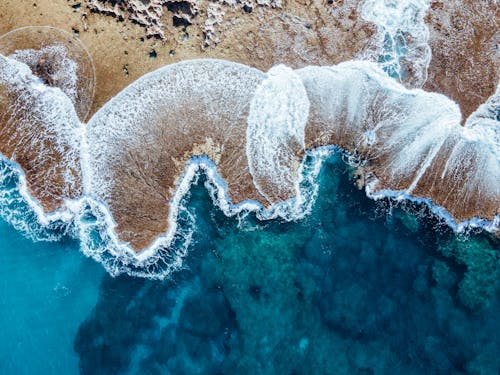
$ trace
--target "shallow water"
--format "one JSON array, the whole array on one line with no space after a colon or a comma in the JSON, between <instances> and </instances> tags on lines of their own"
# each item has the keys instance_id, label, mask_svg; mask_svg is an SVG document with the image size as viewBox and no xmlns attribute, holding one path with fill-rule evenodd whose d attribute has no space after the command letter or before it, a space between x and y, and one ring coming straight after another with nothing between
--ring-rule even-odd
<instances>
[{"instance_id":1,"label":"shallow water","mask_svg":"<svg viewBox=\"0 0 500 375\"><path fill-rule=\"evenodd\" d=\"M0 224L0 319L0 374L33 374L78 373L78 357L73 350L73 341L81 323L91 311L98 299L100 281L105 273L100 265L84 257L78 250L78 243L72 240L66 239L60 242L34 242L23 237L2 220Z\"/></svg>"},{"instance_id":2,"label":"shallow water","mask_svg":"<svg viewBox=\"0 0 500 375\"><path fill-rule=\"evenodd\" d=\"M497 279L500 270L499 241L484 233L474 233L459 238L422 206L369 199L353 185L353 171L335 154L324 164L319 177L320 190L311 214L298 222L260 221L253 216L228 218L213 205L201 178L187 200L187 208L196 218L195 243L191 245L184 269L173 274L170 280L158 281L122 276L114 278L105 273L101 266L81 253L77 242L66 238L58 242L34 242L24 238L3 221L0 225L1 286L0 373L170 374L388 374L431 374L469 373L498 374L500 369L500 297Z\"/></svg>"}]
</instances>

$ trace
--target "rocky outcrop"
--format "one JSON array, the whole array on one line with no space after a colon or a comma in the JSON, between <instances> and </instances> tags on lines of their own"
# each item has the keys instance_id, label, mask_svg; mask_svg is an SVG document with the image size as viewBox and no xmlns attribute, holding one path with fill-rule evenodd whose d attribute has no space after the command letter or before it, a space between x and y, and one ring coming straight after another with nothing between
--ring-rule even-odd
<instances>
[{"instance_id":1,"label":"rocky outcrop","mask_svg":"<svg viewBox=\"0 0 500 375\"><path fill-rule=\"evenodd\" d=\"M196 0L149 0L145 1L139 0L124 0L120 1L112 0L85 0L85 4L91 11L117 18L119 21L128 20L135 23L145 28L147 37L156 37L162 39L166 39L165 26L162 20L166 9L172 13L173 26L188 25L192 23L192 18L198 14L198 5Z\"/></svg>"},{"instance_id":2,"label":"rocky outcrop","mask_svg":"<svg viewBox=\"0 0 500 375\"><path fill-rule=\"evenodd\" d=\"M428 71L428 78L424 86L426 90L443 93L460 104L463 122L483 103L494 93L500 79L500 55L498 47L500 43L499 23L500 15L500 10L498 2L491 0L480 1L470 0L432 0L426 19L430 33L430 44L432 55Z\"/></svg>"}]
</instances>

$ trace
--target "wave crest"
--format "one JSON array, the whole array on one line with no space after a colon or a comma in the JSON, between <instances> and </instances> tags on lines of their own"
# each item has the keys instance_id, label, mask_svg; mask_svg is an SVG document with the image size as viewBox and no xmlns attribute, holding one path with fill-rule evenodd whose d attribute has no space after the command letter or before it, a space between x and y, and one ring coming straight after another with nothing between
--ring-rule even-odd
<instances>
[{"instance_id":1,"label":"wave crest","mask_svg":"<svg viewBox=\"0 0 500 375\"><path fill-rule=\"evenodd\" d=\"M70 98L71 91L42 82L21 52L14 52L20 61L0 55L0 100L4 105L0 114L0 152L11 161L1 160L0 195L4 204L1 214L18 228L40 239L54 239L65 233L80 238L85 253L103 263L110 273L128 272L135 275L163 278L182 265L193 232L194 220L182 203L201 172L208 178L207 186L214 201L228 217L254 211L260 219L282 218L292 220L302 217L310 210L317 192L316 178L322 159L338 146L357 159L365 172L366 192L373 198L408 199L426 203L455 229L462 230L469 224L497 232L500 220L500 162L499 91L470 117L462 128L459 107L443 95L406 88L388 76L376 63L352 61L329 67L308 67L296 70L280 65L265 73L245 65L219 60L193 60L167 66L144 76L113 98L85 124L81 122ZM15 162L26 172L19 171L14 179ZM28 54L31 58L40 59L39 54Z\"/></svg>"}]
</instances>

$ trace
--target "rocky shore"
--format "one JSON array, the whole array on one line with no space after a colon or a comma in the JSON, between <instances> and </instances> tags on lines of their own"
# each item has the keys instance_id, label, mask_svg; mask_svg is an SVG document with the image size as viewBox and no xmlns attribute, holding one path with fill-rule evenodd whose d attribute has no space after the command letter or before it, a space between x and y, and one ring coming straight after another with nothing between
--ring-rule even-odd
<instances>
[{"instance_id":1,"label":"rocky shore","mask_svg":"<svg viewBox=\"0 0 500 375\"><path fill-rule=\"evenodd\" d=\"M278 138L277 153L271 163L277 163L285 180L274 181L261 166L248 158L260 145L249 146L249 130L265 136L265 129L251 128L253 96L262 84L280 91L265 72L280 62L295 69L313 65L330 66L365 56L374 48L378 27L360 16L360 1L207 1L85 1L41 0L34 2L6 0L0 4L0 35L27 25L52 25L74 34L59 42L72 52L80 39L91 58L82 53L70 56L80 68L73 98L62 85L66 80L52 73L61 70L51 54L42 52L34 61L23 61L46 85L60 87L73 101L76 111L55 107L49 121L42 113L43 100L37 104L20 102L18 98L39 100L41 96L20 95L32 88L19 88L6 75L8 63L3 60L0 100L3 105L0 137L2 154L18 163L26 172L28 187L47 211L58 209L66 197L75 198L88 188L109 206L117 225L118 237L138 252L167 230L170 204L188 161L193 155L208 155L227 184L229 196L234 204L251 198L266 206L293 197L295 191L290 182L296 180L301 159L307 149L334 144L366 160L366 181L374 193L385 190L404 191L442 206L459 222L478 217L491 220L499 213L500 195L494 181L497 176L495 161L476 134L499 134L494 128L477 131L477 122L496 104L492 101L467 123L466 119L495 92L499 77L497 18L499 6L494 2L448 2L432 1L425 17L432 54L424 89L443 94L456 101L462 112L462 120L452 107L435 139L428 139L434 119L406 135L429 140L425 146L416 145L415 161L401 160L405 145L399 134L384 126L376 139L369 136L378 123L410 120L408 116L419 117L412 103L425 107L426 100L407 103L385 93L369 96L381 88L363 80L365 72L354 74L352 82L345 83L344 73L313 68L292 71L285 81L293 83L282 92L295 93L294 80L305 87L303 97L310 105L304 118L290 119L305 136ZM11 55L15 50L50 46L50 33L28 33L19 37L0 39L0 54ZM168 75L155 77L122 90L143 75L165 65L192 58L216 58L242 63L247 67L210 62L175 65ZM87 126L91 172L87 188L79 170L79 121L89 121ZM367 117L354 124L346 97L361 101L357 105ZM294 107L302 100L282 98L284 107L298 114L305 112ZM411 66L407 66L400 83L415 87ZM358 94L348 91L358 78L364 89ZM320 83L314 75L320 71L332 79ZM394 106L388 113L382 113L376 108L387 105ZM47 131L31 135L34 126ZM473 130L460 131L459 122ZM330 99L340 93L344 95L335 102ZM335 126L339 121L345 126L344 131ZM405 171L401 172L397 163L403 163ZM411 35L403 35L411 45ZM408 115L397 117L397 110ZM221 75L228 77L221 85ZM152 94L150 102L142 100Z\"/></svg>"}]
</instances>

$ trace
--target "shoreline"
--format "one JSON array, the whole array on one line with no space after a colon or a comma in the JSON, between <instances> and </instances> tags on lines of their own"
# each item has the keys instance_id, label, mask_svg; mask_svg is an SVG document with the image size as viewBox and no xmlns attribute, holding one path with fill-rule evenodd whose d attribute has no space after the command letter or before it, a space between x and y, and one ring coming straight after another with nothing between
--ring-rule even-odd
<instances>
[{"instance_id":1,"label":"shoreline","mask_svg":"<svg viewBox=\"0 0 500 375\"><path fill-rule=\"evenodd\" d=\"M385 192L397 200L403 192L407 195L404 199L412 199L412 192L415 199L430 199L425 197L440 198L440 185L434 186L436 176L442 172L441 181L447 172L449 159L462 149L467 148L466 142L482 142L479 140L483 136L487 138L488 134L480 134L472 128L477 125L471 120L472 125L468 130L472 135L471 139L466 138L457 128L443 135L448 130L442 130L443 134L438 134L442 138L440 144L433 141L429 143L429 151L417 149L422 153L423 159L416 162L422 163L425 168L417 168L412 172L412 163L409 163L410 173L402 176L399 182L392 174L390 168L394 169L394 173L400 173L397 167L394 167L389 156L389 162L386 160L391 152L397 154L398 150L392 144L388 149L373 147L373 150L368 147L372 142L378 142L376 135L369 129L368 133L373 133L371 137L369 134L357 134L361 129L354 129L351 135L343 135L342 130L337 134L335 132L338 130L325 127L322 122L328 123L323 120L329 117L320 112L325 110L319 109L319 105L311 109L311 116L307 108L306 122L301 124L297 123L294 126L298 126L299 131L296 138L292 137L289 130L277 130L278 134L268 134L267 139L277 136L281 137L278 145L277 155L271 155L266 162L275 163L277 161L273 158L279 157L279 147L283 146L284 152L287 152L293 160L289 160L283 176L291 175L290 181L286 187L281 181L272 181L273 176L269 176L270 172L268 170L256 170L255 162L250 159L248 128L249 115L257 111L247 108L249 104L251 106L255 98L253 94L250 103L243 103L241 108L237 105L234 107L244 112L235 117L238 121L229 121L232 118L223 110L220 122L215 115L213 123L217 124L218 121L224 126L224 121L232 126L232 136L241 139L246 131L247 151L237 150L237 145L227 141L230 137L225 135L223 130L217 130L219 132L212 138L210 134L205 134L201 130L195 130L194 135L186 136L193 145L187 145L184 149L184 144L170 154L165 154L166 160L155 161L161 167L168 170L166 172L158 172L158 175L148 175L145 173L144 176L133 176L134 172L133 168L128 170L122 167L128 163L118 161L118 169L113 171L113 173L123 173L125 180L122 181L122 191L118 191L116 195L113 186L106 191L98 185L97 191L92 184L95 184L93 177L101 175L101 181L105 187L119 184L114 177L109 177L110 182L105 180L106 174L102 174L102 171L98 171L99 168L90 168L89 156L95 159L93 150L88 149L89 133L92 131L93 120L101 115L101 122L106 122L106 114L102 115L103 109L112 106L111 103L119 102L140 85L139 81L145 80L155 74L161 74L165 67L154 70L151 67L164 65L165 59L160 58L167 49L170 42L163 41L161 47L155 39L144 39L143 37L137 37L143 29L142 27L129 25L128 22L116 21L97 12L86 15L85 20L82 18L78 19L79 22L87 22L87 26L94 24L102 24L100 31L95 28L93 34L90 27L83 32L72 30L81 37L84 46L86 46L96 62L95 72L97 75L96 97L92 103L91 114L95 114L87 124L81 123L81 134L79 134L78 143L82 145L78 146L79 162L77 165L68 161L62 168L69 168L68 170L61 172L60 181L64 189L64 181L73 165L75 168L82 163L87 171L80 176L83 193L82 195L95 194L96 199L106 202L106 205L109 205L110 216L112 212L116 217L112 219L112 224L119 227L117 229L117 238L120 238L120 241L131 244L131 247L134 248L138 255L142 253L141 249L148 248L154 244L157 238L164 234L170 244L174 235L169 235L172 226L175 229L176 223L172 219L177 213L171 214L172 209L174 212L176 209L173 208L182 198L177 199L178 189L182 185L186 172L189 169L192 162L192 155L206 155L214 165L214 174L224 181L227 190L221 195L229 199L228 202L234 201L236 206L240 203L245 202L249 199L258 202L261 208L255 209L258 211L263 209L267 212L268 207L271 212L280 201L290 202L298 191L293 184L293 179L298 177L297 171L300 171L302 168L304 154L316 148L335 144L356 156L359 150L363 156L364 159L379 158L379 166L373 164L371 168L368 168L369 175L372 174L372 182L368 181L372 185L370 193L366 188L367 194L375 198L379 192ZM351 61L360 56L370 43L375 43L374 40L381 37L374 34L374 25L364 20L355 12L360 10L354 6L358 3L356 1L348 1L337 9L338 7L324 10L326 13L334 18L322 19L325 22L322 27L331 27L335 19L344 17L341 23L335 26L341 34L336 34L328 39L330 42L335 43L328 48L323 45L317 50L307 50L306 59L301 61L296 60L293 53L284 54L282 49L285 45L282 43L276 46L275 41L287 34L280 34L278 31L276 40L266 39L259 39L263 44L260 47L269 49L271 55L264 55L257 58L260 52L248 50L242 54L236 45L241 42L240 38L231 39L235 30L239 30L238 27L245 29L247 27L263 26L259 23L252 24L255 21L255 18L264 15L265 21L275 21L279 19L278 23L274 23L272 27L282 28L285 25L292 27L295 40L301 46L311 44L311 46L316 46L314 38L307 39L307 42L299 41L295 37L307 35L311 31L318 32L318 25L309 25L300 23L307 19L310 16L309 9L303 9L292 1L283 8L279 7L275 8L257 7L254 13L241 20L241 24L232 31L227 30L228 34L224 35L224 39L214 45L206 46L206 48L194 49L190 47L183 55L170 56L169 63L177 60L188 61L198 57L205 57L205 59L199 61L210 61L212 57L232 58L248 70L255 70L258 77L260 75L261 77L249 85L247 90L251 91L257 87L257 90L273 73L275 68L268 70L269 65L276 65L277 62L285 62L296 70L291 71L289 79L292 80L299 76L296 75L314 69L313 65L326 61L329 68L324 69L333 71L343 63L337 64L340 61ZM483 160L483 163L490 161L479 145L472 146L472 151L465 154L463 160L470 159L462 166L461 161L453 162L460 165L454 165L452 161L451 177L461 176L463 181L470 181L477 185L472 186L477 190L475 194L478 196L474 200L471 195L470 206L455 209L456 204L462 195L456 192L453 193L451 198L447 196L444 199L434 199L439 202L435 204L429 201L429 207L447 207L448 210L442 215L452 217L448 212L455 212L455 219L451 219L450 223L456 220L462 223L470 222L472 226L474 222L481 219L473 219L478 216L468 213L482 212L484 217L491 220L490 223L497 223L499 216L498 209L495 208L498 193L495 188L488 189L487 183L481 184L482 177L488 178L488 171L474 174L474 166L477 164L479 167L480 159ZM20 18L23 22L34 21L35 24L45 19L42 16L51 4L49 0L41 0L33 4L33 9L29 8L31 5L24 4L25 6L19 5L20 9L26 17L23 16L15 19L7 17L13 9L17 8L8 0L0 6L0 25L2 25L3 19L8 18L8 22L2 26L0 26L0 34L2 30L14 27ZM450 6L455 9L453 4L439 5L440 1L430 1L428 13L425 16L426 23L436 15L435 19L443 24L438 23L426 24L426 27L430 27L429 44L430 48L436 49L440 42L439 36L450 31L458 32L455 24L450 24L442 20L443 9ZM171 111L175 120L165 124L160 121L164 121L167 115L150 115L163 125L153 132L152 140L155 134L161 134L162 137L165 130L166 140L171 129L176 130L182 123L178 121L177 118L187 115L194 121L201 120L204 114L202 110L196 111L197 106L190 106L191 102L196 102L198 92L193 97L179 103L185 103L185 109L180 104L176 110ZM83 13L85 2L76 11L70 4L57 0L59 3L52 4L53 8L57 11L51 20L67 28L69 20L77 19L77 17L87 13ZM117 42L117 51L126 48L124 55L126 56L126 59L142 59L142 63L137 65L139 68L135 73L141 78L133 80L132 67L127 64L124 65L126 68L119 70L119 58L112 67L109 65L110 59L115 57L112 51L106 58L102 58L110 48L105 48L106 44ZM438 60L432 59L428 65L430 77L434 77L432 83L437 85L436 91L448 91L453 94L453 88L443 75L433 68L433 64L439 63L442 56ZM152 159L139 153L134 154L134 148L126 143L116 147L131 151L128 162L137 163L136 168L140 172ZM136 197L144 196L144 200L148 195L140 191L142 184L152 191L147 193L151 196L158 195L157 200L148 200L147 205L141 204L141 200L134 201L134 197L129 198L131 188L137 190L135 193ZM467 48L473 38L490 38L489 34L482 34L472 37L468 33L463 41L452 38L450 43L458 43L458 49L461 54L463 48ZM485 44L481 51L484 60L486 60L484 64L481 64L481 69L486 69L485 72L499 64L493 60L493 63L487 59L492 57L488 53L490 46ZM136 222L134 218L138 217L133 211L139 210L146 210L146 214L142 216L146 218L143 226L141 223L136 224L136 227L147 228L148 234L133 229ZM472 116L467 116L467 108L470 107L465 96L458 103L460 107L458 114L462 113L462 125L464 125L466 119L472 119ZM79 200L82 192L77 189L72 194L56 194L59 203L64 202L63 205L65 205L68 196L75 202ZM37 164L35 156L32 161L28 156L23 155L16 149L17 153L27 160L26 163L28 166L24 174L43 172L43 168L37 171L38 165L32 170L30 166ZM160 206L164 208L161 214L156 213L157 218L153 226L147 225L151 218L146 217L149 215L149 212L155 212ZM277 13L289 14L287 12L296 12L302 16L296 19L275 17ZM119 44L116 39L111 38L107 39L101 35L119 30L121 30ZM482 194L492 194L489 208L483 205L479 197ZM357 40L350 45L345 45L345 38L353 38L352 30L345 29L345 25L355 26L354 39ZM27 186L34 186L32 196L41 200L41 204L44 205L43 197L37 196L37 192L40 187L30 184L30 177L27 177ZM452 193L457 188L450 182L442 182L442 188ZM407 81L399 82L404 84L401 89L405 94L411 94L407 87L412 85L410 77ZM300 100L294 104L292 99L279 99L293 110L293 106L301 103ZM21 147L24 147L23 134L15 134L12 139L8 138L9 143L14 139L14 143L17 142L17 136L21 141ZM57 141L54 143L54 149L65 146L67 142L69 146L71 142L63 138L60 144ZM152 46L148 55L139 56L139 54L144 52L144 48L134 48L142 45ZM183 29L186 34L202 24L195 23ZM465 85L467 93L470 81L473 82L474 78L467 74L465 78ZM328 48L340 48L337 55L333 60ZM443 124L447 126L451 124L453 127L456 120L454 110L450 112L453 118L447 120L450 124ZM466 12L470 8L475 10L473 2L467 2L463 5ZM468 68L462 64L461 60L451 62L455 63L466 72ZM228 156L221 151L226 145L233 153ZM290 25L296 25L297 22L305 28L298 31ZM127 182L127 179L131 179L130 181L141 181L141 184L132 184L123 183L123 181ZM280 191L270 191L273 184L280 186ZM175 72L176 66L182 65L182 63L166 65L171 67ZM136 36L136 38L130 39L124 29ZM376 192L374 192L374 177L379 185ZM238 15L238 9L234 9L227 14ZM134 223L131 227L121 227L123 223ZM401 69L411 69L401 61ZM484 95L484 90L480 92L470 91L479 96ZM489 1L481 10L484 11L491 5ZM398 86L395 81L385 88ZM43 138L40 144L49 149L50 152L50 147L45 145ZM300 131L304 131L307 134L301 139ZM191 38L186 45L193 45L194 41ZM177 97L173 94L173 103L179 99L179 95ZM262 126L256 128L257 134L262 131ZM323 5L316 4L314 9L318 10ZM103 144L113 140L104 138ZM95 138L91 140L91 147L94 147ZM50 211L56 208L46 204ZM260 176L260 182L256 183L257 174ZM476 122L480 120L480 114L475 117ZM120 156L121 149L116 152L116 157ZM194 113L200 112L195 119L193 120ZM127 46L134 46L132 53ZM200 11L199 17L204 17L203 11ZM117 207L124 212L116 213ZM169 9L165 14L175 13ZM488 21L493 15L487 13ZM477 66L477 61L468 61ZM475 72L481 76L483 70ZM225 45L226 42L234 43L234 45ZM294 121L304 122L304 120L291 119ZM429 81L427 81L423 88L427 88ZM299 86L305 85L305 82L299 82ZM357 144L362 141L369 145ZM298 147L297 142L305 145ZM344 62L343 66L348 66L348 62ZM206 166L204 168L209 172L210 168ZM126 205L124 209L120 208L120 205ZM474 97L476 101L478 98L473 95L467 97ZM345 9L351 12L342 13ZM201 89L199 92L200 95L204 95ZM203 104L198 107L204 110ZM416 95L416 91L412 91L412 95ZM343 115L333 115L342 118ZM161 146L158 151L163 152ZM98 156L102 162L102 155ZM395 101L396 104L401 105L401 103ZM496 144L493 144L491 147L495 148ZM179 47L182 52L184 47ZM233 104L238 104L236 99ZM426 179L431 182L426 184ZM165 83L168 77L164 77ZM226 157L222 163L220 160ZM464 169L472 169L472 172ZM155 191L155 187L161 187ZM130 211L130 215L124 211ZM169 221L165 223L167 216ZM494 137L493 127L491 130ZM397 146L402 148L403 144ZM498 72L495 73L498 79ZM148 73L142 76L141 73ZM403 80L400 75L399 80ZM447 98L451 100L453 96ZM103 153L100 149L98 153ZM236 159L234 164L232 159ZM167 160L170 164L165 164ZM73 177L78 180L78 176ZM465 183L461 185L463 189ZM322 125L325 129L321 130ZM457 14L460 15L460 9ZM231 100L228 105L231 106ZM372 115L369 111L366 113ZM111 161L116 164L117 161ZM481 187L487 187L482 190ZM455 195L459 197L458 200L456 198ZM477 87L472 85L471 88ZM162 157L161 153L157 154ZM436 36L436 32L440 35ZM212 61L220 61L220 60L212 60ZM337 83L333 83L334 87ZM316 90L312 87L312 91ZM482 103L486 103L486 99ZM386 133L383 137L387 137ZM496 164L492 164L494 168ZM194 172L190 172L193 176ZM62 153L63 156L67 153ZM236 179L231 178L236 176ZM57 115L57 108L55 113ZM252 142L259 142L254 140Z\"/></svg>"},{"instance_id":2,"label":"shoreline","mask_svg":"<svg viewBox=\"0 0 500 375\"><path fill-rule=\"evenodd\" d=\"M106 204L92 196L84 195L77 199L66 200L64 207L51 213L46 213L32 196L28 192L23 171L16 164L6 160L13 172L19 176L18 190L28 206L35 214L42 228L50 230L50 224L61 221L69 226L75 226L76 232L65 233L80 241L83 253L101 263L113 277L122 273L153 279L164 279L182 267L184 258L187 254L195 228L183 228L181 247L171 248L179 229L176 219L171 221L175 226L170 226L165 234L160 235L147 247L138 252L125 242L119 239L114 229L116 224ZM194 157L188 165L174 197L176 204L171 206L172 218L185 208L180 204L201 175L205 176L209 185L205 187L212 198L212 203L222 211L227 218L254 213L258 219L264 221L280 218L287 221L301 220L312 208L320 185L316 178L326 160L338 153L342 154L347 152L336 146L323 146L306 152L306 156L313 159L313 169L303 174L298 184L305 182L312 190L308 193L314 198L307 203L303 194L288 200L274 204L267 209L256 201L248 200L235 204L229 200L225 182L218 173L212 161L206 157ZM458 222L442 207L433 204L430 199L409 196L403 192L386 190L372 193L368 184L364 189L366 197L373 200L388 199L396 203L406 201L427 207L430 213L457 234L466 234L470 230L478 229L485 231L500 239L500 214L490 221L475 217L466 221ZM92 231L96 229L100 230L104 229L108 241L102 243L96 248L90 248L86 242L93 243ZM34 239L43 241L28 227L21 231ZM96 216L95 223L89 224L85 218L89 213ZM152 271L160 262L167 266L167 270ZM167 264L162 256L165 252L169 254L167 259L175 259ZM1 203L0 208L4 213L8 208ZM305 156L302 162L302 171L306 161ZM290 216L290 212L294 212L298 216Z\"/></svg>"},{"instance_id":3,"label":"shoreline","mask_svg":"<svg viewBox=\"0 0 500 375\"><path fill-rule=\"evenodd\" d=\"M236 205L242 202L259 201L259 207L271 208L262 215L267 218L281 201L288 202L299 195L297 187L303 164L302 153L322 146L335 145L365 160L381 158L364 165L371 178L371 194L375 197L378 191L388 191L393 197L403 192L417 199L433 199L434 205L444 207L455 222L477 222L474 217L493 222L498 214L498 191L481 177L487 166L476 164L483 160L490 163L493 157L480 145L488 146L488 134L458 125L459 112L456 104L442 95L407 89L390 78L373 63L354 61L328 67L308 67L295 71L280 66L266 73L241 64L217 60L205 59L184 62L159 69L146 75L111 100L85 125L79 125L78 149L84 194L106 203L112 217L117 237L140 254L144 248L159 246L158 237L164 237L168 248L176 230L177 205L191 185L184 177L191 168L193 156L205 155L215 167L217 176L224 180L226 189L223 195ZM260 154L272 146L277 154L266 155L266 165L252 164L248 146L262 141L248 133L250 126L272 132L260 134L267 139L274 139L279 143L265 146L256 157L260 163ZM450 172L448 166L456 148L465 141L470 143L463 158L472 150L472 174L451 162ZM411 157L426 161L422 167L415 163L394 165L408 147L415 147L410 139L423 132L429 134L422 145L418 145ZM440 186L447 186L446 173L462 173L459 184L448 188L450 192L457 189L449 207L441 203ZM291 176L289 181L280 181L273 171L277 164L281 170L286 166L277 159L283 157L282 148L292 158L297 157L297 165L291 159L286 174ZM213 149L230 149L219 156L195 145L197 138L213 137ZM405 118L394 117L390 111L379 118L377 112L380 106L390 108L397 103ZM276 102L269 107L267 101L255 105L254 100L258 92L264 97L273 95ZM177 111L184 106L190 108L189 129ZM428 108L424 117L416 116L413 107L429 106L432 101L434 108ZM486 194L487 200L476 208L474 195ZM289 92L303 86L303 93L291 101ZM368 121L365 125L350 114L360 112ZM152 155L162 161L158 170L149 161ZM242 94L238 97L226 91L227 83ZM222 75L237 77L222 84L216 79ZM286 191L284 196L274 195L276 183ZM146 140L152 149L145 150L135 143ZM285 118L275 112L274 104L286 111ZM168 145L173 139L179 150L171 151ZM462 211L454 211L456 201L462 201ZM141 194L140 201L130 194L131 189ZM357 86L365 88L364 97L357 94ZM472 120L492 121L480 116L470 116ZM246 147L237 146L246 133ZM473 135L471 142L464 136L466 129ZM327 84L320 91L316 84L319 80ZM290 142L302 144L286 151ZM345 92L348 96L332 95L332 91ZM156 92L168 86L168 94ZM291 130L289 120L297 126L297 130ZM395 180L392 174L406 172ZM261 176L262 185L255 182L256 176ZM209 117L203 100L208 100ZM220 102L214 106L211 101L214 97ZM411 120L409 130L406 126L407 117ZM386 129L378 130L379 124L385 124ZM281 93L282 97L276 97L273 89ZM229 159L229 164L223 164L221 158ZM43 205L44 198L34 195ZM295 114L292 120L287 118L290 112ZM450 152L445 144L452 141ZM198 97L189 94L193 90L198 93ZM311 105L301 106L304 99ZM240 113L236 108L249 108ZM200 108L189 104L194 100ZM233 113L234 118L227 117L226 113ZM72 196L60 195L61 200ZM151 207L141 204L144 199ZM342 109L348 101L349 109ZM385 140L378 144L378 136ZM491 147L499 147L493 140ZM443 174L437 181L435 174ZM181 130L182 138L175 136ZM265 118L263 123L256 114ZM487 115L483 108L479 114ZM226 103L227 95L233 98ZM482 122L474 125L483 128ZM211 170L202 162L206 171ZM426 190L430 183L433 190ZM198 126L201 120L205 128Z\"/></svg>"}]
</instances>

